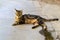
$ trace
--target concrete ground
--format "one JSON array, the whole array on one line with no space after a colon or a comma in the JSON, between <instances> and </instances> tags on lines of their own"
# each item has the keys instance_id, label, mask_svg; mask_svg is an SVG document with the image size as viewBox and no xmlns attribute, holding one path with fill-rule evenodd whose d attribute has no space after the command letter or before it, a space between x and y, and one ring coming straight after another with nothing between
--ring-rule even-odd
<instances>
[{"instance_id":1,"label":"concrete ground","mask_svg":"<svg viewBox=\"0 0 60 40\"><path fill-rule=\"evenodd\" d=\"M14 22L15 10L13 9L23 10L23 14L33 14L38 15L47 19L51 18L49 19L53 18L57 18L60 19L60 9L60 5L57 5L53 4L55 5L44 3L45 2L35 1L30 0L32 1L28 0L30 1L26 0L21 1L23 0L1 0L0 3L0 40L45 40L45 38L40 32L42 28L41 27L35 28L37 29L32 29L32 26L34 25L29 24L31 25L27 24L15 26L12 26L12 25ZM46 24L48 27L49 32L53 30L54 30L56 31L52 32L51 33L54 38L54 40L59 40L60 34L60 26L59 28L60 24L60 20L59 21L51 22L46 22ZM56 39L57 35L59 35L58 39Z\"/></svg>"}]
</instances>

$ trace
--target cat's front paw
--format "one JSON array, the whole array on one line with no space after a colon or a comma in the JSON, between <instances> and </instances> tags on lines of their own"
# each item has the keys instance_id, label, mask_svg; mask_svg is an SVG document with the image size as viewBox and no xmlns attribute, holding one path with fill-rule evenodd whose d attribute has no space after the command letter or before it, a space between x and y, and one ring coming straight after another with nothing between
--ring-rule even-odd
<instances>
[{"instance_id":1,"label":"cat's front paw","mask_svg":"<svg viewBox=\"0 0 60 40\"><path fill-rule=\"evenodd\" d=\"M16 26L18 24L12 24L12 26Z\"/></svg>"},{"instance_id":2,"label":"cat's front paw","mask_svg":"<svg viewBox=\"0 0 60 40\"><path fill-rule=\"evenodd\" d=\"M35 29L35 27L32 27L32 29Z\"/></svg>"}]
</instances>

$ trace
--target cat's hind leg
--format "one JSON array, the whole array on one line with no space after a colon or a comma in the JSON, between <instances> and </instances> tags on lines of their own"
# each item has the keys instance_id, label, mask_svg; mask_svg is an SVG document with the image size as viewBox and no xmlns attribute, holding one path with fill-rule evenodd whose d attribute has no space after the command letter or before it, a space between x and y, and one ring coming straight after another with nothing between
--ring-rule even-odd
<instances>
[{"instance_id":1,"label":"cat's hind leg","mask_svg":"<svg viewBox=\"0 0 60 40\"><path fill-rule=\"evenodd\" d=\"M34 29L40 26L38 25L36 25L31 28Z\"/></svg>"},{"instance_id":2,"label":"cat's hind leg","mask_svg":"<svg viewBox=\"0 0 60 40\"><path fill-rule=\"evenodd\" d=\"M34 29L36 28L39 27L39 24L36 22L32 24L35 25L31 28Z\"/></svg>"},{"instance_id":3,"label":"cat's hind leg","mask_svg":"<svg viewBox=\"0 0 60 40\"><path fill-rule=\"evenodd\" d=\"M43 30L47 30L47 26L44 22L43 24L41 24Z\"/></svg>"}]
</instances>

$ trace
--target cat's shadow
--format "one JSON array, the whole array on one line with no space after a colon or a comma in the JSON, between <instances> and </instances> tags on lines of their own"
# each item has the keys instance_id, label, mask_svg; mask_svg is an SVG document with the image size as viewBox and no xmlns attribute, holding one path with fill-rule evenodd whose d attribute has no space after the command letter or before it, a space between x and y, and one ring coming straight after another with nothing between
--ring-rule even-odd
<instances>
[{"instance_id":1,"label":"cat's shadow","mask_svg":"<svg viewBox=\"0 0 60 40\"><path fill-rule=\"evenodd\" d=\"M45 40L54 40L53 36L52 36L51 32L48 32L48 30L40 30L39 33L45 37Z\"/></svg>"},{"instance_id":2,"label":"cat's shadow","mask_svg":"<svg viewBox=\"0 0 60 40\"><path fill-rule=\"evenodd\" d=\"M39 33L44 36L44 34L43 30L40 30Z\"/></svg>"}]
</instances>

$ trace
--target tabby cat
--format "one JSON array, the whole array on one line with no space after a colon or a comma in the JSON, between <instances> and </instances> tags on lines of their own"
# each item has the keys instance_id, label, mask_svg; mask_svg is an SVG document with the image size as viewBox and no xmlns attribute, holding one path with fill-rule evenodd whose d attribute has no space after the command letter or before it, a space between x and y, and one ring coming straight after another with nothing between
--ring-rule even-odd
<instances>
[{"instance_id":1,"label":"tabby cat","mask_svg":"<svg viewBox=\"0 0 60 40\"><path fill-rule=\"evenodd\" d=\"M46 19L41 17L37 15L25 14L23 16L22 11L23 10L16 10L15 8L16 12L15 15L16 13L15 20L15 24L14 22L13 26L21 24L33 24L34 26L33 25L32 29L36 28L40 26L43 28L41 29L47 30L47 27L45 23L43 22L49 22L54 21L58 21L58 18L52 19Z\"/></svg>"}]
</instances>

